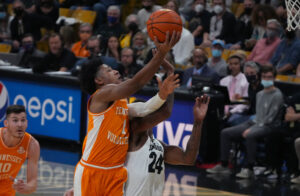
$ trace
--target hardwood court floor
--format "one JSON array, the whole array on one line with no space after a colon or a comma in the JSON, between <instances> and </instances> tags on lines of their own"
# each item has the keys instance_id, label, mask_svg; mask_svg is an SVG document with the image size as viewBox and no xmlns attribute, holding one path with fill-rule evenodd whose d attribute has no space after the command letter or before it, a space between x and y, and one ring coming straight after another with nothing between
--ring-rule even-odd
<instances>
[{"instance_id":1,"label":"hardwood court floor","mask_svg":"<svg viewBox=\"0 0 300 196\"><path fill-rule=\"evenodd\" d=\"M267 196L295 196L300 195L300 186L292 185L287 181L283 181L279 182L275 181L271 182L261 178L256 178L248 180L239 180L234 177L234 175L228 176L223 176L207 174L203 169L199 169L195 167L178 167L166 165L166 168L164 196L240 196L244 195ZM41 151L41 158L39 164L38 189L35 193L30 195L39 196L62 196L65 191L73 186L73 180L74 168L80 157L78 152L63 151L58 149L42 148ZM26 165L24 165L19 173L18 178L25 179L26 171Z\"/></svg>"}]
</instances>

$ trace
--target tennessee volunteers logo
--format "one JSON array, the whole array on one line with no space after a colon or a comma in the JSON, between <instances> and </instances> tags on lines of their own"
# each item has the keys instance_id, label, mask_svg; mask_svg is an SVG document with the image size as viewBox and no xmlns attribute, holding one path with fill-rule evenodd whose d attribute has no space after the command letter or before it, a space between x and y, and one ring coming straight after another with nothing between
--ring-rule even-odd
<instances>
[{"instance_id":1,"label":"tennessee volunteers logo","mask_svg":"<svg viewBox=\"0 0 300 196\"><path fill-rule=\"evenodd\" d=\"M25 149L22 147L18 147L20 148L16 151L20 154L21 154L25 153Z\"/></svg>"}]
</instances>

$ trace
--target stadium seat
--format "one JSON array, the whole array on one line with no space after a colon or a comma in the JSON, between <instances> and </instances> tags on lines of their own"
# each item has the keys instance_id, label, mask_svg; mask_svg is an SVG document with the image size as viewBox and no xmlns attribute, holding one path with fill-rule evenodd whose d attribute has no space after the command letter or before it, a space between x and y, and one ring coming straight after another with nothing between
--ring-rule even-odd
<instances>
[{"instance_id":1,"label":"stadium seat","mask_svg":"<svg viewBox=\"0 0 300 196\"><path fill-rule=\"evenodd\" d=\"M96 18L96 13L95 11L85 10L75 10L72 14L72 16L70 16L82 22L86 23L90 23L92 26Z\"/></svg>"},{"instance_id":2,"label":"stadium seat","mask_svg":"<svg viewBox=\"0 0 300 196\"><path fill-rule=\"evenodd\" d=\"M71 17L73 12L74 11L67 8L59 8L59 16Z\"/></svg>"},{"instance_id":3,"label":"stadium seat","mask_svg":"<svg viewBox=\"0 0 300 196\"><path fill-rule=\"evenodd\" d=\"M294 79L293 77L293 82L296 83L300 83L300 77L295 77Z\"/></svg>"},{"instance_id":4,"label":"stadium seat","mask_svg":"<svg viewBox=\"0 0 300 196\"><path fill-rule=\"evenodd\" d=\"M0 46L0 52L5 53L9 53L11 50L11 45L7 44L5 44L1 43Z\"/></svg>"},{"instance_id":5,"label":"stadium seat","mask_svg":"<svg viewBox=\"0 0 300 196\"><path fill-rule=\"evenodd\" d=\"M47 41L38 41L36 44L37 49L41 50L42 51L47 53L49 50Z\"/></svg>"},{"instance_id":6,"label":"stadium seat","mask_svg":"<svg viewBox=\"0 0 300 196\"><path fill-rule=\"evenodd\" d=\"M287 82L291 82L292 81L292 77L287 75L277 75L276 80Z\"/></svg>"}]
</instances>

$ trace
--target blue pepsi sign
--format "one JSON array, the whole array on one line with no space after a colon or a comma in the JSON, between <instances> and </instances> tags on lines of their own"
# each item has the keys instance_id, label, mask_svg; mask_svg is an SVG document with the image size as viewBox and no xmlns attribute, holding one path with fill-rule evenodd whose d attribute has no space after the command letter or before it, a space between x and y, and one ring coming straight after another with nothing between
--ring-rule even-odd
<instances>
[{"instance_id":1,"label":"blue pepsi sign","mask_svg":"<svg viewBox=\"0 0 300 196\"><path fill-rule=\"evenodd\" d=\"M28 133L45 136L78 141L80 140L80 125L81 103L81 93L80 89L73 88L69 86L67 87L57 85L45 84L38 84L35 82L20 80L5 79L1 77L0 84L0 126L3 126L3 122L5 115L5 111L8 106L14 104L24 105L27 111L28 125Z\"/></svg>"},{"instance_id":2,"label":"blue pepsi sign","mask_svg":"<svg viewBox=\"0 0 300 196\"><path fill-rule=\"evenodd\" d=\"M153 129L153 133L156 138L166 143L166 144L179 146L185 149L193 128L193 108L194 102L192 101L188 101L174 100L174 104L171 116L170 118L160 123L155 127ZM144 99L148 99L151 97L138 95L135 97L146 98Z\"/></svg>"}]
</instances>

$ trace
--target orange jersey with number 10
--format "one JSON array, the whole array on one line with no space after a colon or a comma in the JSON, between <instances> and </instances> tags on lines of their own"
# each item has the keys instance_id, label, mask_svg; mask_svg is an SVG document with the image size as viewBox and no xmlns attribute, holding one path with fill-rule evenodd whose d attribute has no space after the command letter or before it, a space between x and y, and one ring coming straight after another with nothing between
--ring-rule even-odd
<instances>
[{"instance_id":1,"label":"orange jersey with number 10","mask_svg":"<svg viewBox=\"0 0 300 196\"><path fill-rule=\"evenodd\" d=\"M125 98L120 100L116 100L108 109L101 113L93 113L88 110L88 132L83 145L83 153L81 163L86 166L90 164L102 167L115 167L124 164L128 148L129 130L128 132L129 124L127 100ZM88 107L89 109L89 102Z\"/></svg>"},{"instance_id":2,"label":"orange jersey with number 10","mask_svg":"<svg viewBox=\"0 0 300 196\"><path fill-rule=\"evenodd\" d=\"M15 192L12 187L13 182L11 181L10 176L15 179L17 175L23 164L27 158L28 149L31 136L30 134L26 133L21 141L17 146L13 147L8 147L4 144L3 139L3 130L6 128L0 128L0 195L3 196L10 196L15 195Z\"/></svg>"}]
</instances>

